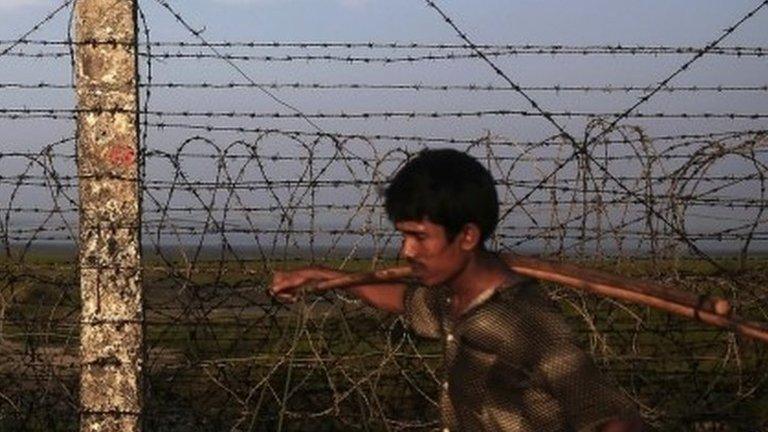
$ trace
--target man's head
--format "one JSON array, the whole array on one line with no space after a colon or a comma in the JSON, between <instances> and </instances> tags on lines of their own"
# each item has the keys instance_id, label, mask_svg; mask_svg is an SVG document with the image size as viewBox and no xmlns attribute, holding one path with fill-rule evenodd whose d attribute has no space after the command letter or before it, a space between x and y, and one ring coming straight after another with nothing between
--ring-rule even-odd
<instances>
[{"instance_id":1,"label":"man's head","mask_svg":"<svg viewBox=\"0 0 768 432\"><path fill-rule=\"evenodd\" d=\"M423 151L403 166L395 175L385 193L385 207L391 222L428 220L442 226L445 230L449 240L453 239L467 223L475 223L480 230L482 244L494 232L498 219L498 200L493 178L486 168L475 159L465 153L450 149L438 149Z\"/></svg>"},{"instance_id":2,"label":"man's head","mask_svg":"<svg viewBox=\"0 0 768 432\"><path fill-rule=\"evenodd\" d=\"M483 249L483 244L496 227L498 216L498 200L492 176L479 162L464 153L447 149L424 151L401 168L392 180L385 194L385 206L389 217L403 236L401 254L414 268L416 276L426 285L435 285L448 282L463 269L476 251Z\"/></svg>"}]
</instances>

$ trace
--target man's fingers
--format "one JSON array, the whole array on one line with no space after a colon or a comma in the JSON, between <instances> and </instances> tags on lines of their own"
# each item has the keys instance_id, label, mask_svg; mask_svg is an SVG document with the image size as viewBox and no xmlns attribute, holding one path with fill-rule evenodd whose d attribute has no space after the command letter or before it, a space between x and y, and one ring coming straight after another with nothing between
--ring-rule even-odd
<instances>
[{"instance_id":1,"label":"man's fingers","mask_svg":"<svg viewBox=\"0 0 768 432\"><path fill-rule=\"evenodd\" d=\"M297 296L293 294L279 293L274 296L277 300L283 303L295 303L297 300Z\"/></svg>"},{"instance_id":2,"label":"man's fingers","mask_svg":"<svg viewBox=\"0 0 768 432\"><path fill-rule=\"evenodd\" d=\"M282 303L287 303L291 304L297 301L301 285L300 281L291 281L289 272L276 271L273 275L273 280L268 289L269 294Z\"/></svg>"},{"instance_id":3,"label":"man's fingers","mask_svg":"<svg viewBox=\"0 0 768 432\"><path fill-rule=\"evenodd\" d=\"M268 289L269 294L281 302L290 303L294 303L303 292L309 292L316 291L319 282L327 278L319 272L308 269L293 271L274 271L271 284Z\"/></svg>"},{"instance_id":4,"label":"man's fingers","mask_svg":"<svg viewBox=\"0 0 768 432\"><path fill-rule=\"evenodd\" d=\"M285 303L294 303L298 297L297 289L291 289L291 287L278 285L273 284L268 290L269 295L275 298L279 301Z\"/></svg>"},{"instance_id":5,"label":"man's fingers","mask_svg":"<svg viewBox=\"0 0 768 432\"><path fill-rule=\"evenodd\" d=\"M289 286L280 284L272 284L268 290L270 295L277 297L288 296L292 296L291 292L297 288Z\"/></svg>"}]
</instances>

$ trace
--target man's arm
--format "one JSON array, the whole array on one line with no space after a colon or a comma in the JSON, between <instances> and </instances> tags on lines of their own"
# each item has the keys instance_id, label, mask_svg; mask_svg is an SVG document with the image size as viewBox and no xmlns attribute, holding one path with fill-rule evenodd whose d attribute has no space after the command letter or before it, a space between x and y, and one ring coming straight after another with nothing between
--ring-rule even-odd
<instances>
[{"instance_id":1,"label":"man's arm","mask_svg":"<svg viewBox=\"0 0 768 432\"><path fill-rule=\"evenodd\" d=\"M290 271L275 271L270 289L271 294L284 301L290 302L295 301L298 289L304 287L340 277L348 273L321 267L308 267ZM372 306L385 311L396 313L403 313L406 285L401 283L383 283L375 284L358 285L344 289Z\"/></svg>"}]
</instances>

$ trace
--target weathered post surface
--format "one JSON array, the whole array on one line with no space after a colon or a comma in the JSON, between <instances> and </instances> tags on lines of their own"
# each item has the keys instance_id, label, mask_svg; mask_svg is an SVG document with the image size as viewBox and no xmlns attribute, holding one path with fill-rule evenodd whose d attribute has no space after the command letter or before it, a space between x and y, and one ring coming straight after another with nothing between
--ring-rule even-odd
<instances>
[{"instance_id":1,"label":"weathered post surface","mask_svg":"<svg viewBox=\"0 0 768 432\"><path fill-rule=\"evenodd\" d=\"M143 317L140 263L140 197L138 179L138 108L136 45L136 0L77 0L76 5L76 88L78 107L78 163L80 210L80 257L82 312L81 336L80 431L141 431Z\"/></svg>"}]
</instances>

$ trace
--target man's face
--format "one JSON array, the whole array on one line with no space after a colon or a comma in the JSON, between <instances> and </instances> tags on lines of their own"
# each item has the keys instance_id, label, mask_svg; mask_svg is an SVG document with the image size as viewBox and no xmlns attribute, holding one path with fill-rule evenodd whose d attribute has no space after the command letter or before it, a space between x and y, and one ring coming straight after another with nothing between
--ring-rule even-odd
<instances>
[{"instance_id":1,"label":"man's face","mask_svg":"<svg viewBox=\"0 0 768 432\"><path fill-rule=\"evenodd\" d=\"M402 235L402 243L399 255L406 260L413 268L415 277L423 284L427 286L434 286L446 283L458 274L464 267L469 256L467 251L462 250L459 239L460 235L456 236L452 241L448 240L444 227L426 219L419 221L403 221L395 223L395 227Z\"/></svg>"}]
</instances>

